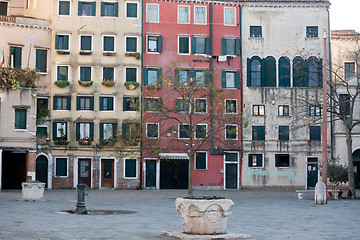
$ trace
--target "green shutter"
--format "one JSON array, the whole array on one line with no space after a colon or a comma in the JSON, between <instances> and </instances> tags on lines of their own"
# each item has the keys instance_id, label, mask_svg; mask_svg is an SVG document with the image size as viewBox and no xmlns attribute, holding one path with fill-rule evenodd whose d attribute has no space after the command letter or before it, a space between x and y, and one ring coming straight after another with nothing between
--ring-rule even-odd
<instances>
[{"instance_id":1,"label":"green shutter","mask_svg":"<svg viewBox=\"0 0 360 240\"><path fill-rule=\"evenodd\" d=\"M158 37L157 46L158 52L161 53L162 51L162 37L160 34Z\"/></svg>"},{"instance_id":2,"label":"green shutter","mask_svg":"<svg viewBox=\"0 0 360 240\"><path fill-rule=\"evenodd\" d=\"M69 48L69 36L68 35L64 35L63 38L64 42L63 43L63 49L68 50Z\"/></svg>"},{"instance_id":3,"label":"green shutter","mask_svg":"<svg viewBox=\"0 0 360 240\"><path fill-rule=\"evenodd\" d=\"M196 54L196 37L192 37L192 53L195 54Z\"/></svg>"},{"instance_id":4,"label":"green shutter","mask_svg":"<svg viewBox=\"0 0 360 240\"><path fill-rule=\"evenodd\" d=\"M65 97L67 97L67 110L71 110L71 95Z\"/></svg>"},{"instance_id":5,"label":"green shutter","mask_svg":"<svg viewBox=\"0 0 360 240\"><path fill-rule=\"evenodd\" d=\"M128 110L128 106L127 101L128 97L123 97L123 111L127 111Z\"/></svg>"},{"instance_id":6,"label":"green shutter","mask_svg":"<svg viewBox=\"0 0 360 240\"><path fill-rule=\"evenodd\" d=\"M226 88L226 71L222 71L222 88Z\"/></svg>"},{"instance_id":7,"label":"green shutter","mask_svg":"<svg viewBox=\"0 0 360 240\"><path fill-rule=\"evenodd\" d=\"M205 52L206 54L210 54L210 38L205 38Z\"/></svg>"},{"instance_id":8,"label":"green shutter","mask_svg":"<svg viewBox=\"0 0 360 240\"><path fill-rule=\"evenodd\" d=\"M179 70L177 69L175 69L175 84L178 85L180 81L179 80Z\"/></svg>"},{"instance_id":9,"label":"green shutter","mask_svg":"<svg viewBox=\"0 0 360 240\"><path fill-rule=\"evenodd\" d=\"M235 39L235 53L236 55L240 55L240 39Z\"/></svg>"},{"instance_id":10,"label":"green shutter","mask_svg":"<svg viewBox=\"0 0 360 240\"><path fill-rule=\"evenodd\" d=\"M118 17L118 2L115 2L114 6L115 10L115 15L114 13L115 17Z\"/></svg>"},{"instance_id":11,"label":"green shutter","mask_svg":"<svg viewBox=\"0 0 360 240\"><path fill-rule=\"evenodd\" d=\"M21 68L21 62L22 48L20 47L13 47L14 51L14 68Z\"/></svg>"},{"instance_id":12,"label":"green shutter","mask_svg":"<svg viewBox=\"0 0 360 240\"><path fill-rule=\"evenodd\" d=\"M26 129L26 111L28 110L24 109L15 109L15 129Z\"/></svg>"},{"instance_id":13,"label":"green shutter","mask_svg":"<svg viewBox=\"0 0 360 240\"><path fill-rule=\"evenodd\" d=\"M76 141L79 141L80 139L80 123L78 122L76 122Z\"/></svg>"},{"instance_id":14,"label":"green shutter","mask_svg":"<svg viewBox=\"0 0 360 240\"><path fill-rule=\"evenodd\" d=\"M136 160L132 159L125 159L125 177L136 177Z\"/></svg>"},{"instance_id":15,"label":"green shutter","mask_svg":"<svg viewBox=\"0 0 360 240\"><path fill-rule=\"evenodd\" d=\"M41 72L46 72L47 54L47 50L36 49L36 69Z\"/></svg>"},{"instance_id":16,"label":"green shutter","mask_svg":"<svg viewBox=\"0 0 360 240\"><path fill-rule=\"evenodd\" d=\"M196 71L194 70L190 70L190 79L191 77L193 81L195 81L193 84L195 84L195 83L197 79L196 78Z\"/></svg>"},{"instance_id":17,"label":"green shutter","mask_svg":"<svg viewBox=\"0 0 360 240\"><path fill-rule=\"evenodd\" d=\"M103 105L104 97L101 97L100 95L99 100L99 108L100 112L101 110L105 110L103 108Z\"/></svg>"},{"instance_id":18,"label":"green shutter","mask_svg":"<svg viewBox=\"0 0 360 240\"><path fill-rule=\"evenodd\" d=\"M262 155L261 154L257 154L257 166L260 167L262 166Z\"/></svg>"},{"instance_id":19,"label":"green shutter","mask_svg":"<svg viewBox=\"0 0 360 240\"><path fill-rule=\"evenodd\" d=\"M101 16L105 16L105 2L101 2Z\"/></svg>"},{"instance_id":20,"label":"green shutter","mask_svg":"<svg viewBox=\"0 0 360 240\"><path fill-rule=\"evenodd\" d=\"M55 96L53 98L53 110L58 110L57 106L58 98L59 97Z\"/></svg>"},{"instance_id":21,"label":"green shutter","mask_svg":"<svg viewBox=\"0 0 360 240\"><path fill-rule=\"evenodd\" d=\"M96 2L92 2L92 16L95 16L96 14Z\"/></svg>"},{"instance_id":22,"label":"green shutter","mask_svg":"<svg viewBox=\"0 0 360 240\"><path fill-rule=\"evenodd\" d=\"M276 60L272 57L267 57L264 62L265 62L265 86L268 87L276 87Z\"/></svg>"},{"instance_id":23,"label":"green shutter","mask_svg":"<svg viewBox=\"0 0 360 240\"><path fill-rule=\"evenodd\" d=\"M53 140L56 140L57 138L57 122L53 122L52 127L53 132L52 130L53 137Z\"/></svg>"},{"instance_id":24,"label":"green shutter","mask_svg":"<svg viewBox=\"0 0 360 240\"><path fill-rule=\"evenodd\" d=\"M90 138L94 140L94 123L92 122L90 122Z\"/></svg>"},{"instance_id":25,"label":"green shutter","mask_svg":"<svg viewBox=\"0 0 360 240\"><path fill-rule=\"evenodd\" d=\"M77 96L76 99L76 110L80 110L80 96Z\"/></svg>"},{"instance_id":26,"label":"green shutter","mask_svg":"<svg viewBox=\"0 0 360 240\"><path fill-rule=\"evenodd\" d=\"M128 125L126 123L122 123L122 135L125 140L128 139L127 132Z\"/></svg>"},{"instance_id":27,"label":"green shutter","mask_svg":"<svg viewBox=\"0 0 360 240\"><path fill-rule=\"evenodd\" d=\"M260 60L261 64L261 82L260 86L265 86L266 76L266 62L264 58Z\"/></svg>"},{"instance_id":28,"label":"green shutter","mask_svg":"<svg viewBox=\"0 0 360 240\"><path fill-rule=\"evenodd\" d=\"M310 86L309 85L310 78L309 75L309 70L310 60L311 58L307 59L306 58L304 69L305 69L304 80L303 86L306 87Z\"/></svg>"},{"instance_id":29,"label":"green shutter","mask_svg":"<svg viewBox=\"0 0 360 240\"><path fill-rule=\"evenodd\" d=\"M158 69L157 72L157 84L160 86L162 86L162 78L161 80L162 73L162 69Z\"/></svg>"},{"instance_id":30,"label":"green shutter","mask_svg":"<svg viewBox=\"0 0 360 240\"><path fill-rule=\"evenodd\" d=\"M90 110L94 110L94 96L91 96L90 99Z\"/></svg>"},{"instance_id":31,"label":"green shutter","mask_svg":"<svg viewBox=\"0 0 360 240\"><path fill-rule=\"evenodd\" d=\"M117 134L117 123L115 123L117 122L113 123L113 138L116 138Z\"/></svg>"},{"instance_id":32,"label":"green shutter","mask_svg":"<svg viewBox=\"0 0 360 240\"><path fill-rule=\"evenodd\" d=\"M55 35L55 49L59 49L59 36L57 35Z\"/></svg>"},{"instance_id":33,"label":"green shutter","mask_svg":"<svg viewBox=\"0 0 360 240\"><path fill-rule=\"evenodd\" d=\"M78 4L78 15L81 16L82 16L82 1L79 1Z\"/></svg>"},{"instance_id":34,"label":"green shutter","mask_svg":"<svg viewBox=\"0 0 360 240\"><path fill-rule=\"evenodd\" d=\"M148 84L148 69L147 68L143 68L143 74L144 86L147 86Z\"/></svg>"},{"instance_id":35,"label":"green shutter","mask_svg":"<svg viewBox=\"0 0 360 240\"><path fill-rule=\"evenodd\" d=\"M100 129L100 139L104 139L104 130L103 132L104 123L100 123L99 125Z\"/></svg>"},{"instance_id":36,"label":"green shutter","mask_svg":"<svg viewBox=\"0 0 360 240\"><path fill-rule=\"evenodd\" d=\"M277 154L275 154L275 167L279 167L279 155Z\"/></svg>"},{"instance_id":37,"label":"green shutter","mask_svg":"<svg viewBox=\"0 0 360 240\"><path fill-rule=\"evenodd\" d=\"M249 58L247 58L247 85L248 87L252 86L251 81L251 59Z\"/></svg>"},{"instance_id":38,"label":"green shutter","mask_svg":"<svg viewBox=\"0 0 360 240\"><path fill-rule=\"evenodd\" d=\"M56 176L67 176L67 159L65 158L56 158Z\"/></svg>"},{"instance_id":39,"label":"green shutter","mask_svg":"<svg viewBox=\"0 0 360 240\"><path fill-rule=\"evenodd\" d=\"M318 71L319 75L318 73L319 78L317 79L319 79L319 83L318 85L319 87L323 87L323 60L321 59L317 61L317 67Z\"/></svg>"},{"instance_id":40,"label":"green shutter","mask_svg":"<svg viewBox=\"0 0 360 240\"><path fill-rule=\"evenodd\" d=\"M238 71L236 71L235 76L235 88L240 89L240 72Z\"/></svg>"},{"instance_id":41,"label":"green shutter","mask_svg":"<svg viewBox=\"0 0 360 240\"><path fill-rule=\"evenodd\" d=\"M258 131L259 139L257 140L263 140L261 141L265 140L265 126L260 126L258 127Z\"/></svg>"},{"instance_id":42,"label":"green shutter","mask_svg":"<svg viewBox=\"0 0 360 240\"><path fill-rule=\"evenodd\" d=\"M113 104L114 98L113 97L109 97L108 100L108 110L113 111L114 109L113 108Z\"/></svg>"},{"instance_id":43,"label":"green shutter","mask_svg":"<svg viewBox=\"0 0 360 240\"><path fill-rule=\"evenodd\" d=\"M253 154L249 154L248 157L248 167L252 167L252 158Z\"/></svg>"},{"instance_id":44,"label":"green shutter","mask_svg":"<svg viewBox=\"0 0 360 240\"><path fill-rule=\"evenodd\" d=\"M222 38L222 54L225 55L227 54L226 43L226 38Z\"/></svg>"},{"instance_id":45,"label":"green shutter","mask_svg":"<svg viewBox=\"0 0 360 240\"><path fill-rule=\"evenodd\" d=\"M279 77L278 75L279 81L279 87L290 87L290 61L285 57L281 57L279 60Z\"/></svg>"}]
</instances>

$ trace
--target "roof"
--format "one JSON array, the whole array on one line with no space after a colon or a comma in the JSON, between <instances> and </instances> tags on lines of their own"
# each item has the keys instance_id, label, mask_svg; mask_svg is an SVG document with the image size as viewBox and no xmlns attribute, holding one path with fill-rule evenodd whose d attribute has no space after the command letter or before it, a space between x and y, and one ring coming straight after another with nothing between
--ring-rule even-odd
<instances>
[{"instance_id":1,"label":"roof","mask_svg":"<svg viewBox=\"0 0 360 240\"><path fill-rule=\"evenodd\" d=\"M331 36L360 36L360 33L359 33L354 30L331 30Z\"/></svg>"}]
</instances>

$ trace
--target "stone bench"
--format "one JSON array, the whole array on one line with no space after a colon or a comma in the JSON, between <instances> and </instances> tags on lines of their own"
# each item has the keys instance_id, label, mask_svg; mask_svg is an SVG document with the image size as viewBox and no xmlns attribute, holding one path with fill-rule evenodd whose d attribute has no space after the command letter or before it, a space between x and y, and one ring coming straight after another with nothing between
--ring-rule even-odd
<instances>
[{"instance_id":1,"label":"stone bench","mask_svg":"<svg viewBox=\"0 0 360 240\"><path fill-rule=\"evenodd\" d=\"M310 190L305 189L301 190L296 190L297 195L298 193L298 198L299 200L304 199L304 193L306 196L306 198L313 199L314 199L315 190ZM311 196L311 197L308 196L312 195Z\"/></svg>"}]
</instances>

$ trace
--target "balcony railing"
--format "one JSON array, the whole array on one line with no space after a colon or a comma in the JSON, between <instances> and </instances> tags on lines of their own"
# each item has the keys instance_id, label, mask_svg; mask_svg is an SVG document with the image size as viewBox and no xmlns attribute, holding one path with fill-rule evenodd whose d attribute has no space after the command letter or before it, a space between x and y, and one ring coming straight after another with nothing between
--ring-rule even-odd
<instances>
[{"instance_id":1,"label":"balcony railing","mask_svg":"<svg viewBox=\"0 0 360 240\"><path fill-rule=\"evenodd\" d=\"M10 22L15 23L16 21L16 17L14 16L6 16L0 15L0 21L3 22Z\"/></svg>"}]
</instances>

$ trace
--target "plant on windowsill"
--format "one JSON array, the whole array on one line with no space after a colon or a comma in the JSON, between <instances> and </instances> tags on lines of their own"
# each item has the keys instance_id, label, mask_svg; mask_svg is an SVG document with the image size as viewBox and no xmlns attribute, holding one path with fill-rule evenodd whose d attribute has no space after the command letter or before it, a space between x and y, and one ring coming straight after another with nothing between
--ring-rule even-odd
<instances>
[{"instance_id":1,"label":"plant on windowsill","mask_svg":"<svg viewBox=\"0 0 360 240\"><path fill-rule=\"evenodd\" d=\"M59 50L58 50L55 52L59 55L68 55L71 53L69 51Z\"/></svg>"},{"instance_id":2,"label":"plant on windowsill","mask_svg":"<svg viewBox=\"0 0 360 240\"><path fill-rule=\"evenodd\" d=\"M81 86L88 87L92 85L93 83L93 81L86 81L78 80L78 82Z\"/></svg>"},{"instance_id":3,"label":"plant on windowsill","mask_svg":"<svg viewBox=\"0 0 360 240\"><path fill-rule=\"evenodd\" d=\"M69 85L71 83L69 81L65 80L58 80L54 82L55 85L61 88L63 88Z\"/></svg>"},{"instance_id":4,"label":"plant on windowsill","mask_svg":"<svg viewBox=\"0 0 360 240\"><path fill-rule=\"evenodd\" d=\"M161 85L157 85L159 84L155 85L148 85L146 86L148 90L157 90L161 88Z\"/></svg>"},{"instance_id":5,"label":"plant on windowsill","mask_svg":"<svg viewBox=\"0 0 360 240\"><path fill-rule=\"evenodd\" d=\"M19 88L20 87L34 87L35 80L39 77L39 75L35 70L25 69L17 69L9 67L0 67L0 88L3 89L11 89L15 90Z\"/></svg>"},{"instance_id":6,"label":"plant on windowsill","mask_svg":"<svg viewBox=\"0 0 360 240\"><path fill-rule=\"evenodd\" d=\"M129 90L133 90L140 86L141 85L137 82L131 81L126 81L124 84L125 87Z\"/></svg>"},{"instance_id":7,"label":"plant on windowsill","mask_svg":"<svg viewBox=\"0 0 360 240\"><path fill-rule=\"evenodd\" d=\"M140 54L140 53L135 52L137 53L128 52L130 53L125 53L125 56L130 57L134 57L138 60L139 60L141 55Z\"/></svg>"},{"instance_id":8,"label":"plant on windowsill","mask_svg":"<svg viewBox=\"0 0 360 240\"><path fill-rule=\"evenodd\" d=\"M57 145L68 145L69 141L67 141L67 136L64 134L63 129L60 129L60 137L58 137L55 141L54 139L54 144Z\"/></svg>"},{"instance_id":9,"label":"plant on windowsill","mask_svg":"<svg viewBox=\"0 0 360 240\"><path fill-rule=\"evenodd\" d=\"M47 109L39 109L37 113L37 118L45 118L49 116L50 115L50 111Z\"/></svg>"},{"instance_id":10,"label":"plant on windowsill","mask_svg":"<svg viewBox=\"0 0 360 240\"><path fill-rule=\"evenodd\" d=\"M99 139L99 141L98 145L100 148L104 146L114 146L116 142L116 139L114 138L111 138L107 139Z\"/></svg>"},{"instance_id":11,"label":"plant on windowsill","mask_svg":"<svg viewBox=\"0 0 360 240\"><path fill-rule=\"evenodd\" d=\"M81 139L78 141L79 145L91 145L92 143L92 138L88 137L84 137L86 138Z\"/></svg>"},{"instance_id":12,"label":"plant on windowsill","mask_svg":"<svg viewBox=\"0 0 360 240\"><path fill-rule=\"evenodd\" d=\"M128 139L123 139L124 144L127 146L137 146L139 143L140 139L136 137L132 137Z\"/></svg>"},{"instance_id":13,"label":"plant on windowsill","mask_svg":"<svg viewBox=\"0 0 360 240\"><path fill-rule=\"evenodd\" d=\"M82 55L92 55L92 51L80 51L79 54Z\"/></svg>"},{"instance_id":14,"label":"plant on windowsill","mask_svg":"<svg viewBox=\"0 0 360 240\"><path fill-rule=\"evenodd\" d=\"M113 56L117 53L114 52L103 52L103 56Z\"/></svg>"},{"instance_id":15,"label":"plant on windowsill","mask_svg":"<svg viewBox=\"0 0 360 240\"><path fill-rule=\"evenodd\" d=\"M103 79L102 81L102 85L109 87L111 87L115 85L115 81L112 79Z\"/></svg>"}]
</instances>

